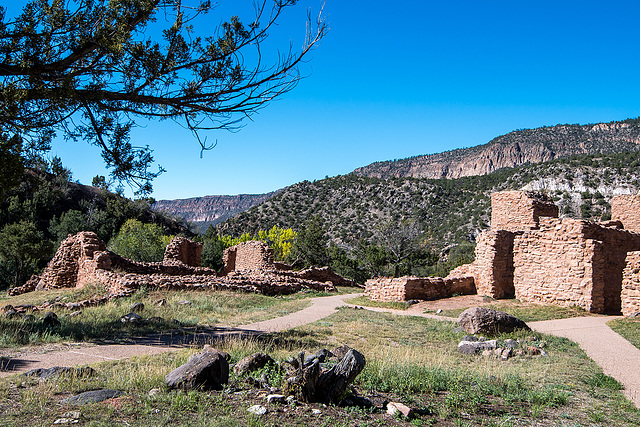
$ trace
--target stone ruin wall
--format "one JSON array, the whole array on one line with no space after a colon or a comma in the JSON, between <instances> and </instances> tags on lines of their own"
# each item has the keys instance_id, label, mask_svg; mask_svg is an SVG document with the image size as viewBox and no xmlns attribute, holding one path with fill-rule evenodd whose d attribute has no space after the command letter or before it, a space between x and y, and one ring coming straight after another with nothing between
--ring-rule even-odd
<instances>
[{"instance_id":1,"label":"stone ruin wall","mask_svg":"<svg viewBox=\"0 0 640 427\"><path fill-rule=\"evenodd\" d=\"M188 266L197 267L201 266L201 256L203 248L202 243L192 241L184 237L176 236L169 244L166 248L164 253L163 264L170 264L177 261L177 262Z\"/></svg>"},{"instance_id":2,"label":"stone ruin wall","mask_svg":"<svg viewBox=\"0 0 640 427\"><path fill-rule=\"evenodd\" d=\"M567 218L563 219L544 218L540 222L542 228L524 233L514 239L513 257L515 297L523 302L549 303L564 306L579 306L588 310L603 306L603 298L592 301L593 274L591 261L596 250L596 242L585 239L583 234L584 222Z\"/></svg>"},{"instance_id":3,"label":"stone ruin wall","mask_svg":"<svg viewBox=\"0 0 640 427\"><path fill-rule=\"evenodd\" d=\"M640 233L640 195L620 195L612 198L611 203L611 219L621 221L625 229L633 232Z\"/></svg>"},{"instance_id":4,"label":"stone ruin wall","mask_svg":"<svg viewBox=\"0 0 640 427\"><path fill-rule=\"evenodd\" d=\"M398 278L376 278L368 280L365 285L365 293L371 300L387 302L398 301L406 301L415 299L424 300L431 300L450 297L456 294L475 294L476 292L473 277L469 275L451 276L445 278L435 277L420 278L412 276L406 276Z\"/></svg>"},{"instance_id":5,"label":"stone ruin wall","mask_svg":"<svg viewBox=\"0 0 640 427\"><path fill-rule=\"evenodd\" d=\"M532 192L516 191L504 191L491 194L491 229L496 230L519 231L534 229L538 228L539 217L558 217L559 213L558 207L550 200L541 195Z\"/></svg>"},{"instance_id":6,"label":"stone ruin wall","mask_svg":"<svg viewBox=\"0 0 640 427\"><path fill-rule=\"evenodd\" d=\"M268 295L290 294L307 288L322 291L335 291L335 285L353 285L353 283L332 272L327 268L313 268L301 271L281 271L273 267L273 252L262 242L247 242L239 247L229 248L234 257L235 266L240 265L244 269L230 274L218 275L215 270L186 264L199 264L202 245L178 236L168 246L162 263L140 263L122 257L107 250L105 244L93 232L81 232L64 240L53 258L40 276L33 276L25 285L10 289L10 296L32 291L65 287L82 287L90 283L101 283L108 293L80 303L69 303L67 308L74 309L105 302L110 299L129 295L142 286L160 289L196 289L225 290L262 293Z\"/></svg>"},{"instance_id":7,"label":"stone ruin wall","mask_svg":"<svg viewBox=\"0 0 640 427\"><path fill-rule=\"evenodd\" d=\"M627 258L627 254L640 249L640 195L615 196L612 200L612 221L602 223L566 218L558 219L558 208L545 198L526 192L509 191L492 194L492 228L480 234L477 240L475 262L455 269L467 276L472 276L478 294L501 298L514 296L524 302L549 303L564 306L579 306L591 312L618 312L621 308L625 315L640 310L640 255L634 253ZM400 301L412 299L430 299L448 296L441 278L379 278L367 282L367 294L372 300L387 301Z\"/></svg>"},{"instance_id":8,"label":"stone ruin wall","mask_svg":"<svg viewBox=\"0 0 640 427\"><path fill-rule=\"evenodd\" d=\"M625 267L623 271L623 277L621 293L622 307L622 314L626 316L640 312L640 251L634 251L627 255Z\"/></svg>"},{"instance_id":9,"label":"stone ruin wall","mask_svg":"<svg viewBox=\"0 0 640 427\"><path fill-rule=\"evenodd\" d=\"M475 286L479 295L487 295L496 298L504 298L514 296L515 292L513 281L513 245L515 234L516 233L504 230L488 230L479 235L476 242L474 267Z\"/></svg>"},{"instance_id":10,"label":"stone ruin wall","mask_svg":"<svg viewBox=\"0 0 640 427\"><path fill-rule=\"evenodd\" d=\"M225 266L224 270L224 274L228 274L235 271L270 270L277 269L274 263L274 254L273 249L269 248L264 242L256 241L247 241L226 249L223 254L223 261Z\"/></svg>"}]
</instances>

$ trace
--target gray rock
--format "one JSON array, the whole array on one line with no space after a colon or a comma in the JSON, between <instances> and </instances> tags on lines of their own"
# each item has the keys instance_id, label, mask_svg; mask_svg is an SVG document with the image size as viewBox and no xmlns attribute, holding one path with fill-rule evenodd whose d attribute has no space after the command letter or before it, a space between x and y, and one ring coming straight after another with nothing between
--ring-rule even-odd
<instances>
[{"instance_id":1,"label":"gray rock","mask_svg":"<svg viewBox=\"0 0 640 427\"><path fill-rule=\"evenodd\" d=\"M465 335L462 339L462 341L466 341L473 342L480 341L478 338L478 337L471 335Z\"/></svg>"},{"instance_id":2,"label":"gray rock","mask_svg":"<svg viewBox=\"0 0 640 427\"><path fill-rule=\"evenodd\" d=\"M70 397L61 401L61 403L66 404L70 404L81 405L85 404L96 403L122 395L122 392L116 390L106 389L101 390L96 390L85 392L75 396Z\"/></svg>"},{"instance_id":3,"label":"gray rock","mask_svg":"<svg viewBox=\"0 0 640 427\"><path fill-rule=\"evenodd\" d=\"M512 349L518 348L519 347L519 343L515 340L511 339L508 339L504 341L504 347Z\"/></svg>"},{"instance_id":4,"label":"gray rock","mask_svg":"<svg viewBox=\"0 0 640 427\"><path fill-rule=\"evenodd\" d=\"M91 376L95 374L95 370L90 367L75 368L69 367L62 367L57 366L50 368L40 368L29 370L22 375L29 376L33 376L38 377L41 379L47 379L54 376L61 375L66 375L80 377L86 377Z\"/></svg>"},{"instance_id":5,"label":"gray rock","mask_svg":"<svg viewBox=\"0 0 640 427\"><path fill-rule=\"evenodd\" d=\"M530 330L526 323L516 317L500 311L481 307L473 307L464 311L458 318L458 323L463 330L470 334L483 333L489 335L512 332L517 329L521 329Z\"/></svg>"},{"instance_id":6,"label":"gray rock","mask_svg":"<svg viewBox=\"0 0 640 427\"><path fill-rule=\"evenodd\" d=\"M464 354L475 354L481 352L485 350L493 350L497 348L497 341L495 340L482 341L484 342L476 341L461 341L458 345L458 352Z\"/></svg>"},{"instance_id":7,"label":"gray rock","mask_svg":"<svg viewBox=\"0 0 640 427\"><path fill-rule=\"evenodd\" d=\"M188 390L200 387L206 389L221 390L228 381L229 373L228 354L212 348L206 345L202 352L198 353L191 357L187 363L177 368L171 372L165 377L165 381L168 387Z\"/></svg>"},{"instance_id":8,"label":"gray rock","mask_svg":"<svg viewBox=\"0 0 640 427\"><path fill-rule=\"evenodd\" d=\"M273 359L268 355L264 353L257 352L242 359L235 364L234 369L234 373L237 375L241 375L258 370L270 363L275 363Z\"/></svg>"},{"instance_id":9,"label":"gray rock","mask_svg":"<svg viewBox=\"0 0 640 427\"><path fill-rule=\"evenodd\" d=\"M57 327L61 324L57 316L54 312L50 311L48 312L47 312L42 320L43 325L47 326L48 327Z\"/></svg>"},{"instance_id":10,"label":"gray rock","mask_svg":"<svg viewBox=\"0 0 640 427\"><path fill-rule=\"evenodd\" d=\"M31 314L27 314L22 317L23 322L34 322L38 319L35 316Z\"/></svg>"},{"instance_id":11,"label":"gray rock","mask_svg":"<svg viewBox=\"0 0 640 427\"><path fill-rule=\"evenodd\" d=\"M139 313L143 311L144 311L144 304L140 302L136 302L138 303L133 304L130 309L130 312L135 313Z\"/></svg>"},{"instance_id":12,"label":"gray rock","mask_svg":"<svg viewBox=\"0 0 640 427\"><path fill-rule=\"evenodd\" d=\"M138 324L142 323L143 320L141 316L135 313L131 312L121 317L120 321L123 323L129 323Z\"/></svg>"},{"instance_id":13,"label":"gray rock","mask_svg":"<svg viewBox=\"0 0 640 427\"><path fill-rule=\"evenodd\" d=\"M4 316L7 318L17 318L21 317L19 313L15 310L14 309L10 309L6 311L5 310Z\"/></svg>"}]
</instances>

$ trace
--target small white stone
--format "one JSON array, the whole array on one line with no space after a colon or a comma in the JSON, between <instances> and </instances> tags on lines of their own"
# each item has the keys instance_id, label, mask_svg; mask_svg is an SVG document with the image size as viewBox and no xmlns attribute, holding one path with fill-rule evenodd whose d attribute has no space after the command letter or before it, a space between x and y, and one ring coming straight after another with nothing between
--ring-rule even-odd
<instances>
[{"instance_id":1,"label":"small white stone","mask_svg":"<svg viewBox=\"0 0 640 427\"><path fill-rule=\"evenodd\" d=\"M256 415L261 416L267 413L267 408L261 405L254 405L248 408L248 412Z\"/></svg>"},{"instance_id":2,"label":"small white stone","mask_svg":"<svg viewBox=\"0 0 640 427\"><path fill-rule=\"evenodd\" d=\"M311 411L313 415L318 415L322 414L322 411L318 409L315 409L315 408L311 410Z\"/></svg>"}]
</instances>

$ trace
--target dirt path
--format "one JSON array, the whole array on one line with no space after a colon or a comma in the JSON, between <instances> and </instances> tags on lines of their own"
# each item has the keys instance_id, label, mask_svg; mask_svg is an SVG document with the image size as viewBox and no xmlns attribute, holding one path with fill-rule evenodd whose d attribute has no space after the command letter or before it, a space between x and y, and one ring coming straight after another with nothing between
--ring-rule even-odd
<instances>
[{"instance_id":1,"label":"dirt path","mask_svg":"<svg viewBox=\"0 0 640 427\"><path fill-rule=\"evenodd\" d=\"M312 300L312 305L300 311L282 317L232 328L200 328L187 335L171 333L163 333L141 338L126 344L64 345L43 346L35 349L22 351L13 355L7 360L0 361L0 378L38 368L48 368L56 366L68 366L85 365L104 361L125 359L138 355L151 355L196 345L200 345L231 336L247 336L280 331L316 321L330 315L340 306L345 305L344 300L361 294L348 294L316 298Z\"/></svg>"},{"instance_id":2,"label":"dirt path","mask_svg":"<svg viewBox=\"0 0 640 427\"><path fill-rule=\"evenodd\" d=\"M349 305L343 301L361 294L348 294L313 299L310 307L282 317L232 328L201 328L188 335L160 334L138 339L129 344L85 345L56 345L46 351L20 353L6 361L0 367L0 377L4 377L36 368L49 368L55 366L66 366L85 365L107 360L117 360L129 358L133 356L155 354L195 345L200 345L231 336L243 336L282 331L319 320L335 312L337 307ZM640 350L635 347L607 326L606 322L615 318L608 316L590 316L575 318L534 322L529 323L530 328L542 333L565 337L577 343L603 369L604 373L616 379L625 386L624 394L640 409ZM455 321L456 319L432 314L424 313L425 306L421 303L406 310L395 310L380 308L366 307L368 310L406 316L416 316L441 320ZM455 308L451 305L468 303L468 300L450 301L441 300L440 305L427 308Z\"/></svg>"}]
</instances>

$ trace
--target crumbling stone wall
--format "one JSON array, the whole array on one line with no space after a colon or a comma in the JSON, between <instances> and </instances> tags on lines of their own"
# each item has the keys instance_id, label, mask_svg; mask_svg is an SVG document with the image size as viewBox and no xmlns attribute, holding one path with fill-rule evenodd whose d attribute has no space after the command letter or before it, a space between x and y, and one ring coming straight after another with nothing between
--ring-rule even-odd
<instances>
[{"instance_id":1,"label":"crumbling stone wall","mask_svg":"<svg viewBox=\"0 0 640 427\"><path fill-rule=\"evenodd\" d=\"M272 270L276 269L274 262L274 252L266 243L259 241L247 241L226 249L223 254L223 260L225 265L224 272L227 274L233 271L258 270Z\"/></svg>"},{"instance_id":2,"label":"crumbling stone wall","mask_svg":"<svg viewBox=\"0 0 640 427\"><path fill-rule=\"evenodd\" d=\"M640 312L640 251L635 251L627 254L625 267L623 271L623 277L621 293L621 310L623 315L628 316L632 314Z\"/></svg>"},{"instance_id":3,"label":"crumbling stone wall","mask_svg":"<svg viewBox=\"0 0 640 427\"><path fill-rule=\"evenodd\" d=\"M371 300L388 302L393 301L406 301L414 299L427 300L431 300L450 297L456 294L475 294L476 290L474 284L473 276L467 275L460 276L447 276L446 278L434 277L419 278L412 276L406 276L398 278L376 278L368 280L365 285L365 293Z\"/></svg>"},{"instance_id":4,"label":"crumbling stone wall","mask_svg":"<svg viewBox=\"0 0 640 427\"><path fill-rule=\"evenodd\" d=\"M113 298L128 296L141 286L162 289L195 289L230 290L248 292L257 292L269 295L286 294L305 289L324 291L335 291L335 285L353 284L325 268L314 268L300 272L279 270L274 268L272 251L262 242L247 242L232 248L224 254L228 260L231 253L235 256L233 267L240 266L238 270L226 267L227 272L220 277L214 270L187 264L199 264L202 246L179 236L168 246L163 263L140 263L122 257L107 250L105 244L92 232L83 232L65 239L42 275L33 277L24 285L10 290L11 296L39 289L48 289L62 287L81 287L89 283L101 283L108 290L106 295L78 303L69 303L67 308L73 309L101 303Z\"/></svg>"},{"instance_id":5,"label":"crumbling stone wall","mask_svg":"<svg viewBox=\"0 0 640 427\"><path fill-rule=\"evenodd\" d=\"M163 261L164 264L169 264L175 261L177 261L189 266L197 267L201 267L201 256L203 247L202 243L192 241L184 237L176 236L165 249Z\"/></svg>"},{"instance_id":6,"label":"crumbling stone wall","mask_svg":"<svg viewBox=\"0 0 640 427\"><path fill-rule=\"evenodd\" d=\"M474 268L475 286L479 295L486 295L495 298L504 298L513 297L515 293L513 277L513 244L516 233L504 230L489 230L479 235L476 242Z\"/></svg>"},{"instance_id":7,"label":"crumbling stone wall","mask_svg":"<svg viewBox=\"0 0 640 427\"><path fill-rule=\"evenodd\" d=\"M491 194L491 229L496 230L519 231L534 229L538 227L538 222L540 217L558 217L559 213L558 207L547 197L541 194L537 193L521 191L504 191Z\"/></svg>"},{"instance_id":8,"label":"crumbling stone wall","mask_svg":"<svg viewBox=\"0 0 640 427\"><path fill-rule=\"evenodd\" d=\"M640 195L622 195L614 196L611 201L611 219L621 221L625 229L631 231L640 233Z\"/></svg>"}]
</instances>

